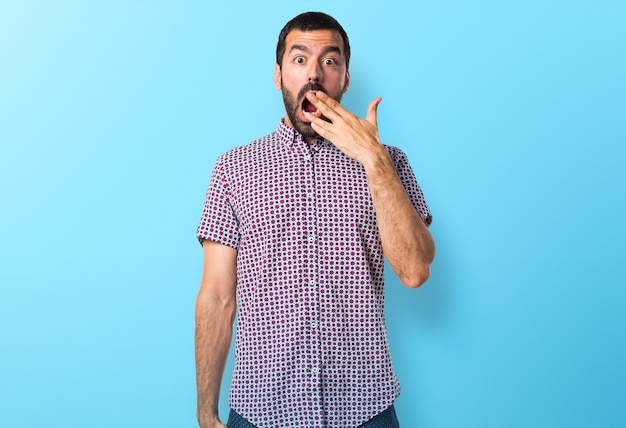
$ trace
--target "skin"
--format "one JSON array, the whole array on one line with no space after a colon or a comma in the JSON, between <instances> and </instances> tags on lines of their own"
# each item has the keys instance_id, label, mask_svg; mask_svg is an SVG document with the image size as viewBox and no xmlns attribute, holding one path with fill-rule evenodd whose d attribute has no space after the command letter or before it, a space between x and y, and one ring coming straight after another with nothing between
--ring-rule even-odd
<instances>
[{"instance_id":1,"label":"skin","mask_svg":"<svg viewBox=\"0 0 626 428\"><path fill-rule=\"evenodd\" d=\"M285 54L281 64L276 64L274 78L275 87L282 91L286 109L285 124L298 130L310 145L317 134L329 140L343 153L361 163L364 167L377 216L379 231L385 257L404 286L417 288L428 279L435 252L434 242L427 228L408 198L394 167L391 157L380 141L377 120L377 109L382 99L377 97L368 106L366 119L361 119L341 106L339 102L348 88L350 79L343 53L343 41L339 33L333 30L319 30L309 32L293 31L287 35ZM232 330L236 309L236 265L237 249L205 240L204 245L204 267L201 285L196 304L196 360L198 403L197 417L201 428L226 428L218 417L219 393L227 356L232 338ZM304 96L318 109L311 113L301 111ZM319 90L305 90L313 83Z\"/></svg>"},{"instance_id":2,"label":"skin","mask_svg":"<svg viewBox=\"0 0 626 428\"><path fill-rule=\"evenodd\" d=\"M201 428L223 428L227 427L218 419L218 406L220 389L227 357L232 338L232 332L236 309L236 262L237 250L221 244L205 240L203 244L204 256L204 269L200 288L196 303L196 323L195 340L197 391L197 419Z\"/></svg>"},{"instance_id":3,"label":"skin","mask_svg":"<svg viewBox=\"0 0 626 428\"><path fill-rule=\"evenodd\" d=\"M286 49L281 65L275 64L274 83L276 88L282 91L286 110L285 123L300 132L308 143L312 143L316 134L311 125L311 120L304 115L301 107L306 93L313 93L317 91L309 91L302 95L302 89L313 85L318 86L331 97L340 101L342 96L348 89L350 78L343 52L343 40L338 32L329 30L321 30L312 32L292 31L287 35L285 43Z\"/></svg>"}]
</instances>

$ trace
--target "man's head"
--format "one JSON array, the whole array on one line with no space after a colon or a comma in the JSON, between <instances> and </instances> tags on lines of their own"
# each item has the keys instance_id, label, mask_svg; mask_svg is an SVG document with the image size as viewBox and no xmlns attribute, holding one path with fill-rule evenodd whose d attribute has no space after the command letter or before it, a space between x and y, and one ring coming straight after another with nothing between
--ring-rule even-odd
<instances>
[{"instance_id":1,"label":"man's head","mask_svg":"<svg viewBox=\"0 0 626 428\"><path fill-rule=\"evenodd\" d=\"M319 12L309 12L297 16L287 23L280 33L276 51L277 59L275 67L274 80L276 88L282 91L287 116L285 120L286 124L296 129L309 141L317 135L302 112L316 110L305 98L307 92L321 90L339 102L348 88L349 78L348 66L350 54L350 50L348 38L344 30L334 18Z\"/></svg>"},{"instance_id":2,"label":"man's head","mask_svg":"<svg viewBox=\"0 0 626 428\"><path fill-rule=\"evenodd\" d=\"M295 17L286 24L280 32L276 50L276 62L281 68L286 46L286 39L288 34L292 31L296 30L304 32L308 32L318 30L334 30L338 32L343 41L343 52L346 64L346 69L349 69L350 51L350 46L348 37L342 26L331 16L321 12L305 12Z\"/></svg>"}]
</instances>

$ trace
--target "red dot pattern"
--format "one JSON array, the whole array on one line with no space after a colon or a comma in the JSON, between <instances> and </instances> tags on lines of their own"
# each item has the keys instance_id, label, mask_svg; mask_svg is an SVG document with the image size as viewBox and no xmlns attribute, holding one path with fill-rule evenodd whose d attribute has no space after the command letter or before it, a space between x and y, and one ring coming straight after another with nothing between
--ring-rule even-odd
<instances>
[{"instance_id":1,"label":"red dot pattern","mask_svg":"<svg viewBox=\"0 0 626 428\"><path fill-rule=\"evenodd\" d=\"M258 427L356 427L391 406L400 392L400 385L392 366L384 315L384 262L375 213L363 166L341 153L331 142L318 138L310 147L298 133L281 122L275 132L248 145L232 149L217 160L211 179L197 235L200 240L210 240L237 248L238 308L235 366L229 397L231 408ZM398 148L386 146L394 160L397 172L412 202L426 224L430 224L431 215L406 157Z\"/></svg>"}]
</instances>

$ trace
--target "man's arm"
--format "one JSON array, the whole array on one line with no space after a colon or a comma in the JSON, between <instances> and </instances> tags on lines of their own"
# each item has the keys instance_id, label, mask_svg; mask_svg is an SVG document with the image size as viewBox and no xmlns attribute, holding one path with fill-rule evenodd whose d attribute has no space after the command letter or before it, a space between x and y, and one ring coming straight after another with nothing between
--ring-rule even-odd
<instances>
[{"instance_id":1,"label":"man's arm","mask_svg":"<svg viewBox=\"0 0 626 428\"><path fill-rule=\"evenodd\" d=\"M383 149L385 153L377 166L370 168L365 167L372 198L375 207L379 231L384 253L390 265L402 283L406 286L412 288L420 287L430 276L430 268L435 252L435 246L431 235L427 227L410 201L396 172L393 163L387 151Z\"/></svg>"},{"instance_id":2,"label":"man's arm","mask_svg":"<svg viewBox=\"0 0 626 428\"><path fill-rule=\"evenodd\" d=\"M402 283L408 287L415 288L424 283L430 275L430 266L435 254L434 242L429 231L410 201L395 170L391 157L380 141L376 115L378 105L382 99L378 97L369 104L366 120L361 119L345 109L336 101L323 92L319 91L314 95L307 95L308 100L319 110L314 114L306 113L312 124L313 129L319 134L330 141L345 154L361 163L364 167L376 213L380 235L384 253L390 265ZM319 117L326 117L330 123Z\"/></svg>"},{"instance_id":3,"label":"man's arm","mask_svg":"<svg viewBox=\"0 0 626 428\"><path fill-rule=\"evenodd\" d=\"M196 371L197 385L197 418L201 428L226 428L224 424L220 422L218 415L218 407L219 395L226 361L232 337L232 330L236 309L236 262L237 250L228 246L210 241L204 241L203 245L204 255L204 266L202 280L196 303L195 314L196 321L195 338Z\"/></svg>"}]
</instances>

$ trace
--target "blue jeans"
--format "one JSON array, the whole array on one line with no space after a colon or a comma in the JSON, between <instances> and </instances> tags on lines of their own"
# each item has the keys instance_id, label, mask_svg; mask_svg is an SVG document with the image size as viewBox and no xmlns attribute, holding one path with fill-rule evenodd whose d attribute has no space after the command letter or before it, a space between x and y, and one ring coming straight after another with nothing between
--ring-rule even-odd
<instances>
[{"instance_id":1,"label":"blue jeans","mask_svg":"<svg viewBox=\"0 0 626 428\"><path fill-rule=\"evenodd\" d=\"M359 426L358 428L399 428L399 424L394 406L392 405L372 419ZM230 412L227 424L228 428L258 428L246 420L231 409Z\"/></svg>"}]
</instances>

